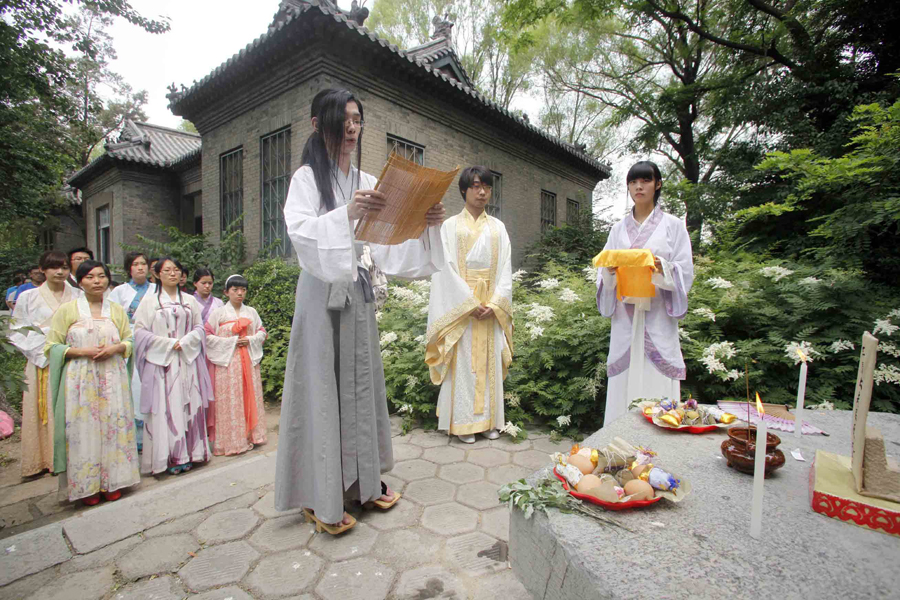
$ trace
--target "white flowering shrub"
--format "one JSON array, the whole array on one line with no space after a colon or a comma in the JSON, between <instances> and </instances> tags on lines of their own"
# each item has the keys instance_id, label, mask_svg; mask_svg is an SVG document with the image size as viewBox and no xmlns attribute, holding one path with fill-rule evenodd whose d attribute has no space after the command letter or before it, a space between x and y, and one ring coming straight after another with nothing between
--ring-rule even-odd
<instances>
[{"instance_id":1,"label":"white flowering shrub","mask_svg":"<svg viewBox=\"0 0 900 600\"><path fill-rule=\"evenodd\" d=\"M872 402L876 411L900 412L900 361L897 356L900 343L900 299L897 292L866 281L858 272L810 267L794 263L774 265L760 264L754 255L730 255L722 253L712 257L695 256L695 282L690 295L688 314L681 324L681 343L688 373L681 393L691 393L703 404L729 398L744 399L748 381L751 393L758 390L764 401L794 405L799 377L800 349L808 361L807 405L831 403L840 410L852 407L859 355L859 345L863 332L870 331L881 340ZM724 286L721 281L735 282L732 287Z\"/></svg>"}]
</instances>

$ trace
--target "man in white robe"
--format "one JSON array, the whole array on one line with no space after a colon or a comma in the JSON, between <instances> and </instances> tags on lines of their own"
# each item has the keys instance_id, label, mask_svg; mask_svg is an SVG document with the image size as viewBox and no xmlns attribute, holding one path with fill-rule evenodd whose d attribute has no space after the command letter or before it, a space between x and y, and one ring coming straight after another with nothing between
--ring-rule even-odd
<instances>
[{"instance_id":1,"label":"man in white robe","mask_svg":"<svg viewBox=\"0 0 900 600\"><path fill-rule=\"evenodd\" d=\"M460 214L447 220L441 228L446 267L432 276L427 334L426 362L429 366L432 382L441 386L438 402L438 428L458 436L464 443L474 443L476 433L484 433L491 439L497 438L504 423L503 386L512 357L512 286L510 241L502 221L486 214L485 209L491 198L492 174L488 168L478 166L465 169L460 176L459 187L466 206Z\"/></svg>"}]
</instances>

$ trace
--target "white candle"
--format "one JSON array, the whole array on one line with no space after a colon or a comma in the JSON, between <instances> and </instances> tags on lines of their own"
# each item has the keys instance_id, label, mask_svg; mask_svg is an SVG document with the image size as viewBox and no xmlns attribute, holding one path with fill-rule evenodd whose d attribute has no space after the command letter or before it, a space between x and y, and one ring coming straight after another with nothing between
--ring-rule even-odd
<instances>
[{"instance_id":1,"label":"white candle","mask_svg":"<svg viewBox=\"0 0 900 600\"><path fill-rule=\"evenodd\" d=\"M754 469L754 477L751 514L750 536L758 540L761 533L761 527L764 485L767 435L767 429L764 419L764 412L757 392L757 404L760 420L756 427L756 447Z\"/></svg>"},{"instance_id":2,"label":"white candle","mask_svg":"<svg viewBox=\"0 0 900 600\"><path fill-rule=\"evenodd\" d=\"M805 359L801 361L800 376L798 390L795 417L795 430L794 434L796 438L800 438L802 435L802 427L804 412L804 405L807 376L807 363Z\"/></svg>"}]
</instances>

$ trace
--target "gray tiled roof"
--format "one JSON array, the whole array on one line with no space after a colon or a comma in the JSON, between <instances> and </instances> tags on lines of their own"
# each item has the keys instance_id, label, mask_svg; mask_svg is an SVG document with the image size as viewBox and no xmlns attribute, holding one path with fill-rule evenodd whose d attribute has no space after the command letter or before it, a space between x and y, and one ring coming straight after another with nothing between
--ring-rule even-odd
<instances>
[{"instance_id":1,"label":"gray tiled roof","mask_svg":"<svg viewBox=\"0 0 900 600\"><path fill-rule=\"evenodd\" d=\"M438 69L433 69L427 60L418 59L351 20L340 9L336 9L326 0L295 0L281 3L278 18L267 31L199 81L178 91L171 88L169 108L176 114L184 114L184 108L208 87L225 79L242 64L252 59L259 59L262 54L274 48L274 38L284 39L281 33L307 15L317 11L332 18L337 23L358 34L374 45L387 49L402 62L418 66L423 72L431 75L447 85L454 101L462 102L474 100L478 105L485 108L513 132L530 133L562 150L569 156L601 174L601 178L608 178L612 172L609 165L534 126L521 117L500 106L466 84L449 77Z\"/></svg>"},{"instance_id":2,"label":"gray tiled roof","mask_svg":"<svg viewBox=\"0 0 900 600\"><path fill-rule=\"evenodd\" d=\"M461 82L466 86L473 87L472 81L461 62L452 45L448 39L444 37L439 37L428 42L405 50L406 56L413 59L418 63L422 63L430 65L439 59L447 56L451 56L465 79Z\"/></svg>"},{"instance_id":3,"label":"gray tiled roof","mask_svg":"<svg viewBox=\"0 0 900 600\"><path fill-rule=\"evenodd\" d=\"M201 143L200 135L155 125L127 120L118 141L105 144L106 152L84 167L69 179L69 184L75 187L85 184L93 174L115 161L124 161L156 167L167 168L182 164L195 157L199 158Z\"/></svg>"}]
</instances>

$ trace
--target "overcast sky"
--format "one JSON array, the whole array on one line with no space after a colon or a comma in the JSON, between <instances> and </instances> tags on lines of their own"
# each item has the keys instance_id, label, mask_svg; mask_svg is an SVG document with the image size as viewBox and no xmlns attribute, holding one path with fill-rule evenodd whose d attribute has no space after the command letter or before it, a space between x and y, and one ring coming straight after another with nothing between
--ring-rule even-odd
<instances>
[{"instance_id":1,"label":"overcast sky","mask_svg":"<svg viewBox=\"0 0 900 600\"><path fill-rule=\"evenodd\" d=\"M194 81L202 78L266 31L278 7L279 0L130 0L133 7L147 18L170 17L171 29L166 34L151 35L119 18L111 31L119 58L111 66L136 90L147 90L150 98L145 111L151 123L175 128L182 120L168 110L167 86L171 84L190 86ZM513 103L513 107L526 111L534 124L538 121L539 102L536 98L524 97ZM602 203L615 205L614 214L624 210L624 196L605 189L602 195L609 198ZM628 166L623 160L613 160L616 179L623 178ZM337 0L340 7L349 9L350 0Z\"/></svg>"}]
</instances>

